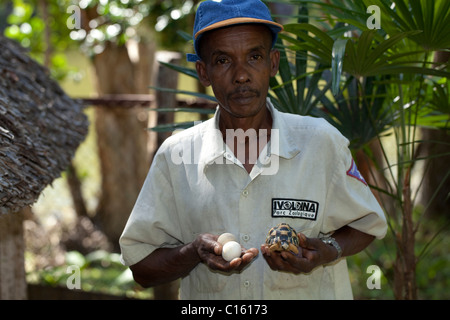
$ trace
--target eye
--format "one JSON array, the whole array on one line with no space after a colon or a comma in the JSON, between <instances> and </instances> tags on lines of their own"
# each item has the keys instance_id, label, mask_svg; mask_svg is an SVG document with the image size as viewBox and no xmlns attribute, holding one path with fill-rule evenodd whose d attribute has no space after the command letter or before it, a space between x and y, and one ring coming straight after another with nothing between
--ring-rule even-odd
<instances>
[{"instance_id":1,"label":"eye","mask_svg":"<svg viewBox=\"0 0 450 320\"><path fill-rule=\"evenodd\" d=\"M221 65L228 63L230 61L226 58L219 58L216 60L216 64Z\"/></svg>"},{"instance_id":2,"label":"eye","mask_svg":"<svg viewBox=\"0 0 450 320\"><path fill-rule=\"evenodd\" d=\"M263 56L260 54L255 54L251 56L251 60L259 60L263 59Z\"/></svg>"}]
</instances>

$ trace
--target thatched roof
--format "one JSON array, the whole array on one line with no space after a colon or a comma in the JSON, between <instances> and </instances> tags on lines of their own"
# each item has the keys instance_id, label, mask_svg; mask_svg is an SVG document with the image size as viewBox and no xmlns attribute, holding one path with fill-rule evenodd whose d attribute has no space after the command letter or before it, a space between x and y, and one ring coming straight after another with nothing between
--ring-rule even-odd
<instances>
[{"instance_id":1,"label":"thatched roof","mask_svg":"<svg viewBox=\"0 0 450 320\"><path fill-rule=\"evenodd\" d=\"M24 207L34 203L44 188L48 185L66 169L71 160L78 145L83 141L88 129L88 121L82 111L82 105L67 96L56 82L49 78L47 70L30 58L22 48L15 42L0 35L0 214L13 213Z\"/></svg>"}]
</instances>

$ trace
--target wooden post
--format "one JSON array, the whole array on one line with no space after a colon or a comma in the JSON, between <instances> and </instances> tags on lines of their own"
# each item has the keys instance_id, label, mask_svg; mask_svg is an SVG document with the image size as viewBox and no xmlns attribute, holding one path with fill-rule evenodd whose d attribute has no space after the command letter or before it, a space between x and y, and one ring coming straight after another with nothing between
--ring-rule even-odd
<instances>
[{"instance_id":1,"label":"wooden post","mask_svg":"<svg viewBox=\"0 0 450 320\"><path fill-rule=\"evenodd\" d=\"M24 258L24 253L25 249L23 229L23 215L22 211L17 213L0 214L0 300L18 300L27 299L27 287L25 275Z\"/></svg>"},{"instance_id":2,"label":"wooden post","mask_svg":"<svg viewBox=\"0 0 450 320\"><path fill-rule=\"evenodd\" d=\"M162 65L159 65L157 78L156 82L156 86L162 88L177 89L178 83L178 75L179 73ZM177 108L177 103L176 94L172 93L157 91L156 94L156 98L157 108ZM165 51L156 52L156 61L174 64L179 64L181 57L180 53ZM166 124L174 122L174 113L170 112L158 112L157 119L157 124ZM172 134L169 132L167 133L158 133L157 143L159 147L166 138Z\"/></svg>"}]
</instances>

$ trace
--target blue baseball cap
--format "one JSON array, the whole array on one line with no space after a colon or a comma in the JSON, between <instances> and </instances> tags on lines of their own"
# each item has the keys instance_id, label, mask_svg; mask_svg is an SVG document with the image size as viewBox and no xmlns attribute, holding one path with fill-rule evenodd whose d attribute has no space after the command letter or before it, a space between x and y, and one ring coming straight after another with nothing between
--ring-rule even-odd
<instances>
[{"instance_id":1,"label":"blue baseball cap","mask_svg":"<svg viewBox=\"0 0 450 320\"><path fill-rule=\"evenodd\" d=\"M273 35L273 40L272 47L275 43L279 32L283 30L282 25L277 23L272 20L270 12L267 6L261 0L207 0L199 4L196 14L193 35L194 47L196 54L187 54L187 61L194 62L201 59L199 57L199 40L204 33L212 30L233 25L253 23L266 25L271 31Z\"/></svg>"}]
</instances>

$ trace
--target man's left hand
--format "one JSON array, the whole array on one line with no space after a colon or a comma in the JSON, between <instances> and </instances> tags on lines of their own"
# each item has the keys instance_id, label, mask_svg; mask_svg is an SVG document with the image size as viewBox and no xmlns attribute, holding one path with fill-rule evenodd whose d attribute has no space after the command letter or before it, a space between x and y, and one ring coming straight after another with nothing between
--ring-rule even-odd
<instances>
[{"instance_id":1,"label":"man's left hand","mask_svg":"<svg viewBox=\"0 0 450 320\"><path fill-rule=\"evenodd\" d=\"M299 253L297 254L290 251L271 251L266 243L261 246L261 252L272 270L291 272L295 274L304 273L308 273L318 266L331 262L337 257L337 250L333 247L324 243L323 241L318 238L308 238L302 234L299 234Z\"/></svg>"}]
</instances>

